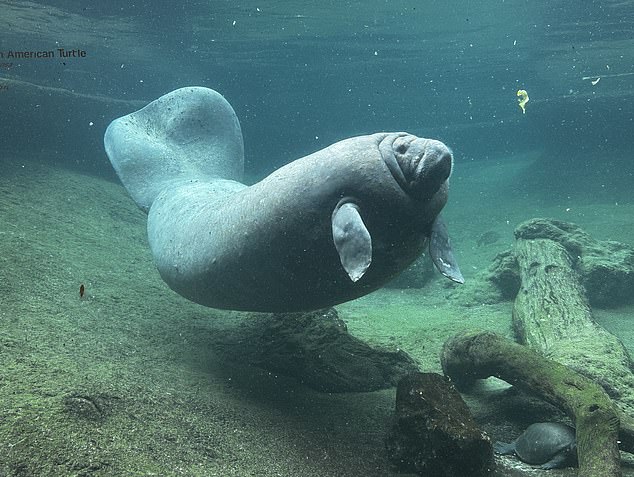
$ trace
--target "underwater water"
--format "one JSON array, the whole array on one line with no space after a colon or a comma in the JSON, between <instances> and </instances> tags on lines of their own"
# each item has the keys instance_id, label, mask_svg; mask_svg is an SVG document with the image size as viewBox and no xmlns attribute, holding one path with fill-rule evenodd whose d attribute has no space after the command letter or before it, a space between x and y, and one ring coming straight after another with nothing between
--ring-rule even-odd
<instances>
[{"instance_id":1,"label":"underwater water","mask_svg":"<svg viewBox=\"0 0 634 477\"><path fill-rule=\"evenodd\" d=\"M177 88L194 85L217 89L233 106L244 134L246 178L254 183L287 163L345 138L382 131L404 131L445 142L455 155L448 202L443 213L467 285L477 282L497 254L512 247L515 226L537 216L576 223L595 238L634 245L634 38L634 1L331 1L309 3L288 1L92 2L0 1L0 325L0 476L60 475L375 476L398 475L385 456L385 439L394 407L395 389L356 393L319 392L249 361L248 331L261 315L201 307L170 291L156 271L146 237L146 215L138 209L118 179L104 151L103 135L110 122ZM407 352L423 371L442 372L438 355L445 340L466 327L492 330L512 338L512 301L487 302L474 291L468 300L460 299L457 287L436 275L422 288L386 288L336 307L351 334L374 346ZM479 423L494 439L511 440L528 424L508 409L499 414L488 400L466 397ZM593 310L596 320L634 350L634 293L628 304ZM518 105L518 89L528 92L524 113Z\"/></svg>"}]
</instances>

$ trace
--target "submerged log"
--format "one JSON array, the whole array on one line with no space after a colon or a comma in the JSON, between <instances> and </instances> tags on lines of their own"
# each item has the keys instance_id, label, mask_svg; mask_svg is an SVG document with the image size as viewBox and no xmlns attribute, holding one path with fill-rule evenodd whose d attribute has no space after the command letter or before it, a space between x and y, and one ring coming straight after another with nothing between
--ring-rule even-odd
<instances>
[{"instance_id":1,"label":"submerged log","mask_svg":"<svg viewBox=\"0 0 634 477\"><path fill-rule=\"evenodd\" d=\"M579 279L592 306L607 307L613 307L632 302L633 297L632 292L634 285L634 248L626 244L608 240L597 240L581 229L578 225L568 222L551 219L534 218L521 224L515 230L516 239L532 240L537 239L548 239L556 242L563 246L571 257L573 266L579 274Z\"/></svg>"},{"instance_id":2,"label":"submerged log","mask_svg":"<svg viewBox=\"0 0 634 477\"><path fill-rule=\"evenodd\" d=\"M350 334L334 307L313 312L298 313L262 314L258 320L249 320L247 327L241 334L244 343L249 345L241 347L240 359L272 372L295 378L306 386L321 392L366 392L396 386L401 378L419 370L413 359L402 350L377 349Z\"/></svg>"},{"instance_id":3,"label":"submerged log","mask_svg":"<svg viewBox=\"0 0 634 477\"><path fill-rule=\"evenodd\" d=\"M575 370L601 385L623 413L630 416L634 415L634 377L631 358L619 339L595 323L585 292L567 249L559 243L549 239L537 238L525 238L532 229L532 221L519 226L516 232L515 254L518 262L521 281L521 287L514 304L513 315L513 325L519 342L546 356Z\"/></svg>"},{"instance_id":4,"label":"submerged log","mask_svg":"<svg viewBox=\"0 0 634 477\"><path fill-rule=\"evenodd\" d=\"M556 242L563 246L571 257L573 267L578 274L591 306L608 308L628 304L634 301L634 247L614 241L606 240L596 240L575 224L552 219L534 218L520 225L515 232L516 238L525 240L548 239ZM511 249L498 254L489 268L483 275L485 283L494 287L499 292L499 300L514 299L520 287L520 280L516 257Z\"/></svg>"},{"instance_id":5,"label":"submerged log","mask_svg":"<svg viewBox=\"0 0 634 477\"><path fill-rule=\"evenodd\" d=\"M610 399L602 388L589 379L561 364L542 356L526 347L509 341L494 333L472 331L462 333L448 340L443 347L441 358L444 373L452 379L457 386L464 387L475 380L495 376L529 392L536 394L546 401L563 409L575 423L579 466L579 475L585 477L621 477L620 457L617 442L619 423L618 413Z\"/></svg>"}]
</instances>

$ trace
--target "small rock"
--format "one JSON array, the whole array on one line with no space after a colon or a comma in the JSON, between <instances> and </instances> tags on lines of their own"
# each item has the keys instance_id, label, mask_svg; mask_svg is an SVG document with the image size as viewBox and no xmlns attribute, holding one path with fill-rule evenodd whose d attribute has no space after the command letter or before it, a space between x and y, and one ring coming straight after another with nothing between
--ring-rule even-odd
<instances>
[{"instance_id":1,"label":"small rock","mask_svg":"<svg viewBox=\"0 0 634 477\"><path fill-rule=\"evenodd\" d=\"M77 417L90 420L100 420L104 418L108 412L111 405L112 397L104 395L93 395L81 393L71 393L62 399L63 406L68 413Z\"/></svg>"},{"instance_id":2,"label":"small rock","mask_svg":"<svg viewBox=\"0 0 634 477\"><path fill-rule=\"evenodd\" d=\"M479 247L492 245L499 241L503 236L497 231L493 230L489 230L481 234L477 239L476 243Z\"/></svg>"},{"instance_id":3,"label":"small rock","mask_svg":"<svg viewBox=\"0 0 634 477\"><path fill-rule=\"evenodd\" d=\"M487 280L496 286L500 291L504 300L513 300L519 291L521 285L521 281L519 271L519 267L513 251L509 250L497 254L488 270Z\"/></svg>"}]
</instances>

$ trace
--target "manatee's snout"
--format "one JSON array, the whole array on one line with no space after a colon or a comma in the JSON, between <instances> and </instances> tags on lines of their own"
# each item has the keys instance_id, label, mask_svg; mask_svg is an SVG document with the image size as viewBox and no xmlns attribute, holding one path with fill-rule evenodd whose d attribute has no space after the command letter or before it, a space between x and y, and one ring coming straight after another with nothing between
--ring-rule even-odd
<instances>
[{"instance_id":1,"label":"manatee's snout","mask_svg":"<svg viewBox=\"0 0 634 477\"><path fill-rule=\"evenodd\" d=\"M435 196L446 183L451 173L453 160L451 150L443 143L436 140L421 138L408 134L401 134L387 136L380 145L382 156L396 180L411 196L419 200L428 200Z\"/></svg>"},{"instance_id":2,"label":"manatee's snout","mask_svg":"<svg viewBox=\"0 0 634 477\"><path fill-rule=\"evenodd\" d=\"M447 180L451 173L453 161L452 154L448 147L439 141L419 139L416 141L425 141L423 154L418 161L414 160L411 163L414 167L412 178L412 193L418 197L423 198L428 198L434 195Z\"/></svg>"}]
</instances>

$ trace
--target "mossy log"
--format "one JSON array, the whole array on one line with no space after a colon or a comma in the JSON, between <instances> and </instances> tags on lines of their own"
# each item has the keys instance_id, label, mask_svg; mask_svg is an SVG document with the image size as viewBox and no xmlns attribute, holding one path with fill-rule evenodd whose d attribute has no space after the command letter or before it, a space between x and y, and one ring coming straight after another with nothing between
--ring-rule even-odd
<instances>
[{"instance_id":1,"label":"mossy log","mask_svg":"<svg viewBox=\"0 0 634 477\"><path fill-rule=\"evenodd\" d=\"M580 477L621 477L620 456L617 442L619 427L618 413L612 402L602 388L589 379L561 364L546 358L524 346L511 342L492 332L471 331L462 333L450 339L444 344L441 357L444 373L451 378L458 387L463 387L474 380L495 376L529 392L536 394L550 403L563 409L575 423Z\"/></svg>"},{"instance_id":2,"label":"mossy log","mask_svg":"<svg viewBox=\"0 0 634 477\"><path fill-rule=\"evenodd\" d=\"M585 292L568 251L559 243L549 239L529 239L517 238L514 252L518 262L521 280L521 287L514 304L513 315L513 325L519 342L547 357L565 365L600 384L624 414L634 417L634 377L631 358L619 339L595 323Z\"/></svg>"},{"instance_id":3,"label":"mossy log","mask_svg":"<svg viewBox=\"0 0 634 477\"><path fill-rule=\"evenodd\" d=\"M579 272L579 279L592 306L612 307L632 302L632 290L634 286L634 248L622 243L606 240L596 240L575 224L558 220L534 218L519 225L514 232L516 239L532 240L537 239L549 239L558 243L563 246L571 257L573 266Z\"/></svg>"},{"instance_id":4,"label":"mossy log","mask_svg":"<svg viewBox=\"0 0 634 477\"><path fill-rule=\"evenodd\" d=\"M516 239L532 240L537 239L547 239L557 242L565 248L572 260L572 266L579 275L579 279L591 306L608 308L633 303L634 299L634 246L608 240L596 240L578 226L572 223L552 219L534 218L519 225L515 231ZM514 251L508 250L498 254L487 271L482 273L484 283L493 287L495 292L488 291L489 300L496 299L500 301L515 298L520 287L519 271ZM457 289L464 290L465 286ZM474 302L479 303L481 299Z\"/></svg>"}]
</instances>

